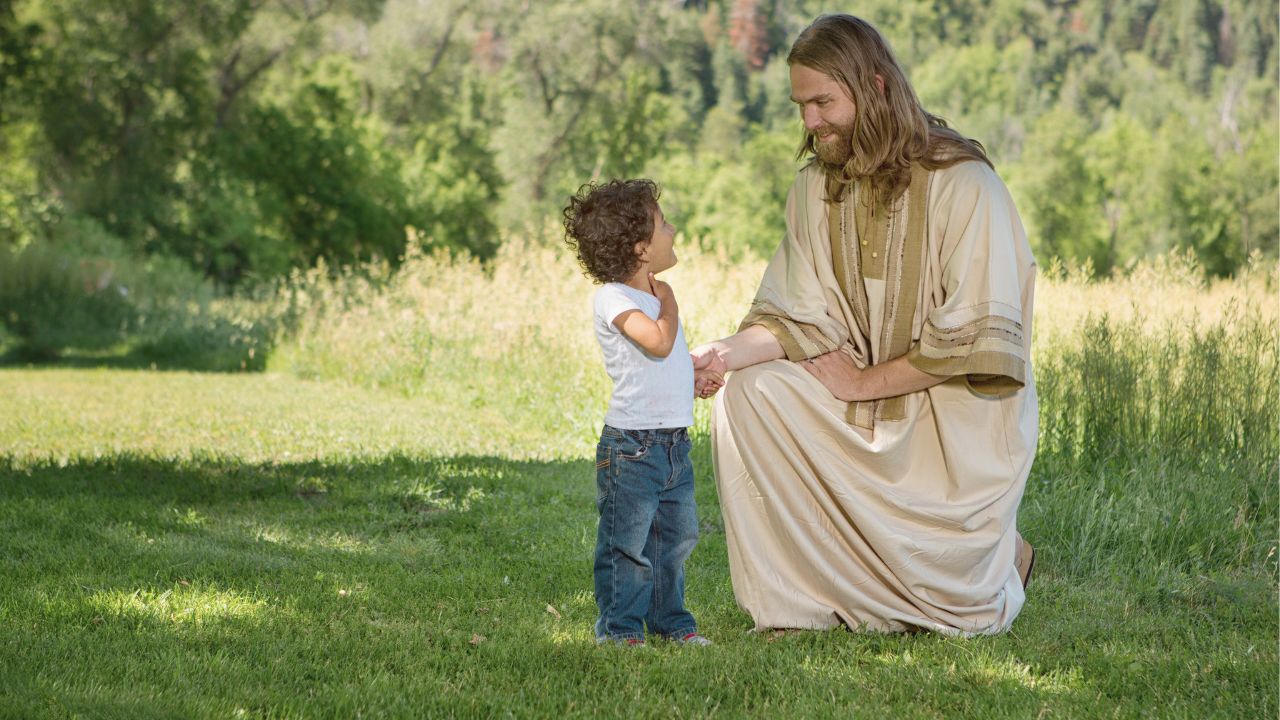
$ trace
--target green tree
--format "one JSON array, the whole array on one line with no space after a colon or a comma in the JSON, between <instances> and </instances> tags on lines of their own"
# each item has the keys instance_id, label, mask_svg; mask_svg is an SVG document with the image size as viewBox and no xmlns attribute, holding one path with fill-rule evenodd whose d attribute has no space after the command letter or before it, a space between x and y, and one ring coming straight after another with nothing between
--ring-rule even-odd
<instances>
[{"instance_id":1,"label":"green tree","mask_svg":"<svg viewBox=\"0 0 1280 720\"><path fill-rule=\"evenodd\" d=\"M1089 129L1079 117L1065 108L1056 108L1039 118L1028 134L1021 159L1009 168L1007 176L1028 229L1029 238L1036 255L1043 262L1055 257L1079 262L1090 261L1098 272L1108 272L1116 259L1112 253L1103 212L1104 187L1088 160L1091 151Z\"/></svg>"},{"instance_id":2,"label":"green tree","mask_svg":"<svg viewBox=\"0 0 1280 720\"><path fill-rule=\"evenodd\" d=\"M257 219L250 235L229 236L208 269L231 280L248 269L269 276L324 258L334 264L350 263L376 256L394 259L402 252L405 226L411 221L398 158L383 149L383 132L376 121L360 117L357 85L348 61L337 56L317 64L287 96L256 105L239 118L227 140L214 146L219 168L232 179L224 187L247 191L252 204L236 199L231 209ZM206 221L225 208L198 205ZM208 236L195 234L197 247Z\"/></svg>"},{"instance_id":3,"label":"green tree","mask_svg":"<svg viewBox=\"0 0 1280 720\"><path fill-rule=\"evenodd\" d=\"M637 166L627 146L635 145L645 151L663 147L668 124L662 121L671 111L669 104L635 96L636 83L656 88L646 69L661 65L665 24L673 11L665 6L617 5L599 0L583 3L551 3L531 5L524 14L504 9L502 17L492 18L497 36L502 38L509 59L503 70L503 117L494 139L509 183L506 220L514 224L556 212L565 195L589 178L620 175Z\"/></svg>"},{"instance_id":4,"label":"green tree","mask_svg":"<svg viewBox=\"0 0 1280 720\"><path fill-rule=\"evenodd\" d=\"M416 126L414 145L404 165L404 183L413 223L432 244L467 251L481 258L490 257L500 244L496 216L503 180L490 144L490 133L477 108L488 103L484 89L474 81L463 82L460 92L464 99L453 107L454 113L430 123Z\"/></svg>"}]
</instances>

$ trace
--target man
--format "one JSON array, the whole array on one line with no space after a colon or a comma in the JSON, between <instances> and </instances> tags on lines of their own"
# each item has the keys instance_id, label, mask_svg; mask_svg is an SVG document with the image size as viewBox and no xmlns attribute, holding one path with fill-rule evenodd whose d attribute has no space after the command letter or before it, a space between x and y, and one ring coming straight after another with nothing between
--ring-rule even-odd
<instances>
[{"instance_id":1,"label":"man","mask_svg":"<svg viewBox=\"0 0 1280 720\"><path fill-rule=\"evenodd\" d=\"M822 16L802 32L789 54L792 99L799 107L806 131L802 153L814 156L790 189L786 236L765 273L755 300L737 335L694 349L695 358L731 375L717 404L713 424L713 453L736 599L760 627L830 628L839 624L884 631L924 628L946 633L977 634L1006 631L1022 607L1034 554L1016 530L1016 513L1035 452L1038 412L1029 356L1035 263L1013 203L982 149L924 110L887 44L870 24L849 15Z\"/></svg>"}]
</instances>

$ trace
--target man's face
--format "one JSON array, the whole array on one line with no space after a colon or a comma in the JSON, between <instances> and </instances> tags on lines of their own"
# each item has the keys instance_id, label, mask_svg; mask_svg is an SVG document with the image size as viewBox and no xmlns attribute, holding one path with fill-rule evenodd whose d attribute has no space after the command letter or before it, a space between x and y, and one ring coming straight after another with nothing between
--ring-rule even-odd
<instances>
[{"instance_id":1,"label":"man's face","mask_svg":"<svg viewBox=\"0 0 1280 720\"><path fill-rule=\"evenodd\" d=\"M819 161L828 166L842 167L852 155L852 141L855 113L855 105L843 86L828 75L800 64L794 64L790 66L791 100L798 105L806 131L814 136L816 151Z\"/></svg>"}]
</instances>

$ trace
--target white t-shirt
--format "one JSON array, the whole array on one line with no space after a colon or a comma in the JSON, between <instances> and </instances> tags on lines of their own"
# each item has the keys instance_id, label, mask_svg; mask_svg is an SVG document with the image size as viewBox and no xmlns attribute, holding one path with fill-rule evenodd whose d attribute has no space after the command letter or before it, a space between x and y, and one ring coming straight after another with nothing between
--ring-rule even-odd
<instances>
[{"instance_id":1,"label":"white t-shirt","mask_svg":"<svg viewBox=\"0 0 1280 720\"><path fill-rule=\"evenodd\" d=\"M617 428L633 430L690 427L693 423L693 368L681 322L670 354L665 358L658 358L647 353L637 344L622 334L612 321L624 312L637 309L656 322L661 308L660 301L651 294L620 283L607 283L595 291L593 300L595 333L602 350L606 369L615 385L604 423Z\"/></svg>"}]
</instances>

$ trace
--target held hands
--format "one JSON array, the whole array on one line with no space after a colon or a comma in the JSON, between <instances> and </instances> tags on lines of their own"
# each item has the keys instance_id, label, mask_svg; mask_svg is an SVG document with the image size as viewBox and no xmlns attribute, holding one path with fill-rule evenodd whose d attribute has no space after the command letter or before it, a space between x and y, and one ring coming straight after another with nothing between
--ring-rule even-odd
<instances>
[{"instance_id":1,"label":"held hands","mask_svg":"<svg viewBox=\"0 0 1280 720\"><path fill-rule=\"evenodd\" d=\"M695 374L694 395L696 398L705 399L714 395L724 384L723 376L707 369L699 369L695 368Z\"/></svg>"},{"instance_id":2,"label":"held hands","mask_svg":"<svg viewBox=\"0 0 1280 720\"><path fill-rule=\"evenodd\" d=\"M714 395L724 384L724 375L727 370L724 360L714 348L708 345L704 345L694 349L691 353L695 374L694 395L698 398L705 399Z\"/></svg>"},{"instance_id":3,"label":"held hands","mask_svg":"<svg viewBox=\"0 0 1280 720\"><path fill-rule=\"evenodd\" d=\"M871 388L867 385L872 382L864 369L859 368L849 354L839 350L802 361L798 364L817 379L838 399L845 402L874 399ZM724 384L724 376L728 371L727 363L720 353L715 342L694 348L691 353L695 374L695 397L704 399L713 396ZM927 387L942 379L930 377L931 383L919 387ZM903 391L919 389L913 386Z\"/></svg>"}]
</instances>

